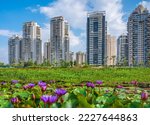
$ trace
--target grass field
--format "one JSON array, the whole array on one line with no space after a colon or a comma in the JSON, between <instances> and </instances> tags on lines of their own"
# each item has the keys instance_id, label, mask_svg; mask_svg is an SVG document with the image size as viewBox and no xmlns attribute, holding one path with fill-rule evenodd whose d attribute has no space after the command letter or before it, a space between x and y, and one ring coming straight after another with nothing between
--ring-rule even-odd
<instances>
[{"instance_id":1,"label":"grass field","mask_svg":"<svg viewBox=\"0 0 150 125\"><path fill-rule=\"evenodd\" d=\"M100 69L96 68L29 68L21 69L11 68L5 69L1 68L0 71L0 81L5 81L18 80L26 82L37 82L40 80L48 81L51 80L56 80L73 83L79 83L83 81L92 81L101 80L106 83L112 83L129 82L133 80L137 80L139 82L143 82L150 83L150 68L98 68Z\"/></svg>"},{"instance_id":2,"label":"grass field","mask_svg":"<svg viewBox=\"0 0 150 125\"><path fill-rule=\"evenodd\" d=\"M113 108L150 108L150 102L150 69L148 68L87 68L26 68L22 69L14 68L4 69L0 68L0 107L7 108L32 108L30 107L39 108L49 107L54 108Z\"/></svg>"}]
</instances>

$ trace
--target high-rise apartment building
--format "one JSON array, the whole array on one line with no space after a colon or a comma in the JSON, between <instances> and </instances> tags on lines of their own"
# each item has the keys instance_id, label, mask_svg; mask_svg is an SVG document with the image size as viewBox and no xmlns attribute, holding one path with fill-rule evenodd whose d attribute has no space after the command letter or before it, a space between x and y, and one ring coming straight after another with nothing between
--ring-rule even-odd
<instances>
[{"instance_id":1,"label":"high-rise apartment building","mask_svg":"<svg viewBox=\"0 0 150 125\"><path fill-rule=\"evenodd\" d=\"M74 52L71 52L70 50L69 55L69 60L70 62L74 62Z\"/></svg>"},{"instance_id":2,"label":"high-rise apartment building","mask_svg":"<svg viewBox=\"0 0 150 125\"><path fill-rule=\"evenodd\" d=\"M63 22L65 23L65 27L64 36L64 49L65 55L64 60L68 62L69 60L70 62L69 58L70 60L69 55L69 51L70 49L69 50L70 46L69 40L70 42L69 37L69 25L67 21Z\"/></svg>"},{"instance_id":3,"label":"high-rise apartment building","mask_svg":"<svg viewBox=\"0 0 150 125\"><path fill-rule=\"evenodd\" d=\"M90 65L104 65L104 60L106 56L106 48L107 32L107 26L105 16L105 12L101 11L97 12L94 12L88 13L87 18L87 63Z\"/></svg>"},{"instance_id":4,"label":"high-rise apartment building","mask_svg":"<svg viewBox=\"0 0 150 125\"><path fill-rule=\"evenodd\" d=\"M86 57L85 53L79 51L79 52L76 53L76 61L77 65L81 65L85 63L86 61Z\"/></svg>"},{"instance_id":5,"label":"high-rise apartment building","mask_svg":"<svg viewBox=\"0 0 150 125\"><path fill-rule=\"evenodd\" d=\"M50 41L46 42L44 44L44 55L43 59L49 61L50 63L50 59L51 49Z\"/></svg>"},{"instance_id":6,"label":"high-rise apartment building","mask_svg":"<svg viewBox=\"0 0 150 125\"><path fill-rule=\"evenodd\" d=\"M146 33L145 36L145 65L150 66L150 13L146 20L145 33Z\"/></svg>"},{"instance_id":7,"label":"high-rise apartment building","mask_svg":"<svg viewBox=\"0 0 150 125\"><path fill-rule=\"evenodd\" d=\"M65 61L69 61L69 25L67 21L61 16L57 17L55 17L51 19L50 24L50 32L51 48L51 64L56 63L60 64L61 59L62 60Z\"/></svg>"},{"instance_id":8,"label":"high-rise apartment building","mask_svg":"<svg viewBox=\"0 0 150 125\"><path fill-rule=\"evenodd\" d=\"M23 39L21 49L22 50L21 57L23 61L28 62L26 61L32 60L33 62L37 62L39 65L42 61L42 46L41 33L41 29L39 25L35 22L26 22L23 26Z\"/></svg>"},{"instance_id":9,"label":"high-rise apartment building","mask_svg":"<svg viewBox=\"0 0 150 125\"><path fill-rule=\"evenodd\" d=\"M106 47L107 45L106 49L107 47L106 51L107 49L107 65L116 65L117 51L117 47L116 38L114 36L108 35L107 36L107 42Z\"/></svg>"},{"instance_id":10,"label":"high-rise apartment building","mask_svg":"<svg viewBox=\"0 0 150 125\"><path fill-rule=\"evenodd\" d=\"M148 30L149 24L149 15L150 15L148 10L147 9L142 6L144 5L139 5L132 13L129 18L128 21L128 33L129 51L129 55L128 60L129 58L129 64L130 66L139 65L146 65L147 62L149 57L148 58L149 49L148 45L150 41L149 40L149 28Z\"/></svg>"},{"instance_id":11,"label":"high-rise apartment building","mask_svg":"<svg viewBox=\"0 0 150 125\"><path fill-rule=\"evenodd\" d=\"M16 35L15 35L11 37L10 37L8 41L8 50L9 64L15 64L19 63L19 62L21 58L21 44L22 38L20 36Z\"/></svg>"},{"instance_id":12,"label":"high-rise apartment building","mask_svg":"<svg viewBox=\"0 0 150 125\"><path fill-rule=\"evenodd\" d=\"M117 64L120 65L128 65L128 42L127 35L123 34L119 36L117 40Z\"/></svg>"}]
</instances>

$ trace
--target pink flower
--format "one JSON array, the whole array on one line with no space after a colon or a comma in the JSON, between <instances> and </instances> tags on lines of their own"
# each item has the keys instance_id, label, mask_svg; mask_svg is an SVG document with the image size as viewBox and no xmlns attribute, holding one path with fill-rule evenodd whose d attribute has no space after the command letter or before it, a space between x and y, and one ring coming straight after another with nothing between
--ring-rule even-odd
<instances>
[{"instance_id":1,"label":"pink flower","mask_svg":"<svg viewBox=\"0 0 150 125\"><path fill-rule=\"evenodd\" d=\"M141 100L147 100L148 98L148 93L144 91L141 93Z\"/></svg>"},{"instance_id":2,"label":"pink flower","mask_svg":"<svg viewBox=\"0 0 150 125\"><path fill-rule=\"evenodd\" d=\"M135 81L131 81L131 84L136 85L138 84L138 82L134 80Z\"/></svg>"},{"instance_id":3,"label":"pink flower","mask_svg":"<svg viewBox=\"0 0 150 125\"><path fill-rule=\"evenodd\" d=\"M119 85L118 84L117 88L123 88L123 86Z\"/></svg>"},{"instance_id":4,"label":"pink flower","mask_svg":"<svg viewBox=\"0 0 150 125\"><path fill-rule=\"evenodd\" d=\"M104 83L100 80L97 80L96 83L97 84L101 85L102 84Z\"/></svg>"},{"instance_id":5,"label":"pink flower","mask_svg":"<svg viewBox=\"0 0 150 125\"><path fill-rule=\"evenodd\" d=\"M47 86L41 86L42 93L43 92L45 92L47 88Z\"/></svg>"}]
</instances>

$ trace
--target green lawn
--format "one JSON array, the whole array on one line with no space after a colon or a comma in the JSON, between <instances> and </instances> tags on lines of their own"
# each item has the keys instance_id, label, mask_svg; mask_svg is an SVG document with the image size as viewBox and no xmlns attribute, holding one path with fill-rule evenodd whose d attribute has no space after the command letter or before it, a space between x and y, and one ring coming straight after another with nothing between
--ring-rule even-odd
<instances>
[{"instance_id":1,"label":"green lawn","mask_svg":"<svg viewBox=\"0 0 150 125\"><path fill-rule=\"evenodd\" d=\"M145 82L150 83L150 68L98 68L100 69L92 68L28 68L22 69L10 68L6 69L1 68L0 71L0 81L10 81L14 79L26 82L36 82L40 80L48 81L51 80L57 80L74 83L79 83L83 81L92 81L101 80L105 82L106 83L114 83L119 82L117 83L125 82L129 82L133 80L136 80L140 82Z\"/></svg>"}]
</instances>

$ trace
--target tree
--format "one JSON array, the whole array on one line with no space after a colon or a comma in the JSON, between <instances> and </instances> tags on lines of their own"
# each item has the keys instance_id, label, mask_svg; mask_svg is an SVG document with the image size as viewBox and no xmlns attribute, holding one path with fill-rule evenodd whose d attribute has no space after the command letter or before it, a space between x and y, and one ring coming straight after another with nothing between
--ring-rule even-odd
<instances>
[{"instance_id":1,"label":"tree","mask_svg":"<svg viewBox=\"0 0 150 125\"><path fill-rule=\"evenodd\" d=\"M36 67L38 65L37 61L35 61L34 64Z\"/></svg>"},{"instance_id":2,"label":"tree","mask_svg":"<svg viewBox=\"0 0 150 125\"><path fill-rule=\"evenodd\" d=\"M136 57L133 57L132 60L132 65L135 66L136 64Z\"/></svg>"},{"instance_id":3,"label":"tree","mask_svg":"<svg viewBox=\"0 0 150 125\"><path fill-rule=\"evenodd\" d=\"M0 62L0 66L4 66L4 63L2 62Z\"/></svg>"},{"instance_id":4,"label":"tree","mask_svg":"<svg viewBox=\"0 0 150 125\"><path fill-rule=\"evenodd\" d=\"M113 64L113 66L114 68L116 56L112 56Z\"/></svg>"},{"instance_id":5,"label":"tree","mask_svg":"<svg viewBox=\"0 0 150 125\"><path fill-rule=\"evenodd\" d=\"M139 64L139 66L144 66L144 62L142 60Z\"/></svg>"},{"instance_id":6,"label":"tree","mask_svg":"<svg viewBox=\"0 0 150 125\"><path fill-rule=\"evenodd\" d=\"M24 62L24 67L33 66L34 64L31 58L30 60L29 60L26 62Z\"/></svg>"},{"instance_id":7,"label":"tree","mask_svg":"<svg viewBox=\"0 0 150 125\"><path fill-rule=\"evenodd\" d=\"M74 64L76 67L77 65L77 63L75 59Z\"/></svg>"},{"instance_id":8,"label":"tree","mask_svg":"<svg viewBox=\"0 0 150 125\"><path fill-rule=\"evenodd\" d=\"M122 61L123 59L123 66L127 66L128 64L127 58L125 57L123 57Z\"/></svg>"},{"instance_id":9,"label":"tree","mask_svg":"<svg viewBox=\"0 0 150 125\"><path fill-rule=\"evenodd\" d=\"M18 66L24 66L24 61L20 59L18 61Z\"/></svg>"},{"instance_id":10,"label":"tree","mask_svg":"<svg viewBox=\"0 0 150 125\"><path fill-rule=\"evenodd\" d=\"M64 68L70 67L70 63L64 60L61 60L60 62L60 66Z\"/></svg>"},{"instance_id":11,"label":"tree","mask_svg":"<svg viewBox=\"0 0 150 125\"><path fill-rule=\"evenodd\" d=\"M47 59L45 57L42 64L42 66L46 66L47 64Z\"/></svg>"},{"instance_id":12,"label":"tree","mask_svg":"<svg viewBox=\"0 0 150 125\"><path fill-rule=\"evenodd\" d=\"M74 66L74 62L72 61L70 61L70 66L73 67Z\"/></svg>"},{"instance_id":13,"label":"tree","mask_svg":"<svg viewBox=\"0 0 150 125\"><path fill-rule=\"evenodd\" d=\"M104 65L108 66L107 65L108 57L107 55L104 59Z\"/></svg>"},{"instance_id":14,"label":"tree","mask_svg":"<svg viewBox=\"0 0 150 125\"><path fill-rule=\"evenodd\" d=\"M150 67L150 52L148 53L147 62L147 66Z\"/></svg>"}]
</instances>

